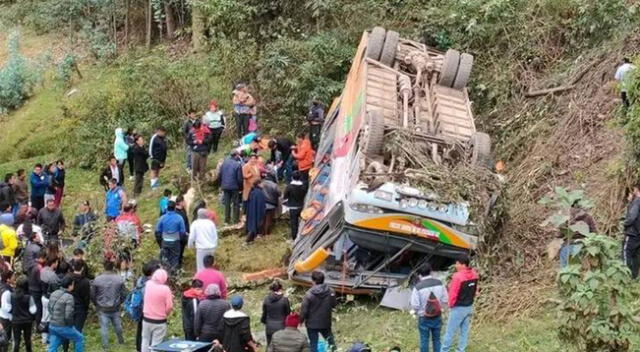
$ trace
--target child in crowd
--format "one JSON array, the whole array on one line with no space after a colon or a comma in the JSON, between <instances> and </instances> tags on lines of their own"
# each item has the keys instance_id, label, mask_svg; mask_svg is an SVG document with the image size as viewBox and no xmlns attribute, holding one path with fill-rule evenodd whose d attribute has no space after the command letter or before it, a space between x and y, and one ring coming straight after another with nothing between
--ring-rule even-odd
<instances>
[{"instance_id":1,"label":"child in crowd","mask_svg":"<svg viewBox=\"0 0 640 352\"><path fill-rule=\"evenodd\" d=\"M168 204L172 195L172 191L169 189L165 189L162 197L159 202L160 216L164 215L165 214L167 210Z\"/></svg>"}]
</instances>

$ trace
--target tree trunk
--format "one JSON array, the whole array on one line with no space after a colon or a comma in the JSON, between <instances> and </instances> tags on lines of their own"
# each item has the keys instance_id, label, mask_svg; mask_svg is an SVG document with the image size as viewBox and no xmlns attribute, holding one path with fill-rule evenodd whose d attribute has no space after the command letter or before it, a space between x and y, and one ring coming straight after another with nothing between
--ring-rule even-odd
<instances>
[{"instance_id":1,"label":"tree trunk","mask_svg":"<svg viewBox=\"0 0 640 352\"><path fill-rule=\"evenodd\" d=\"M199 7L197 3L192 5L192 47L195 52L201 51L204 44L204 36L205 26L204 17L202 11Z\"/></svg>"},{"instance_id":2,"label":"tree trunk","mask_svg":"<svg viewBox=\"0 0 640 352\"><path fill-rule=\"evenodd\" d=\"M129 28L130 8L130 0L125 0L125 9L124 38L124 48L128 47L129 35Z\"/></svg>"},{"instance_id":3,"label":"tree trunk","mask_svg":"<svg viewBox=\"0 0 640 352\"><path fill-rule=\"evenodd\" d=\"M174 12L173 7L170 3L169 1L165 1L164 4L165 16L166 22L167 38L170 40L174 39L175 35L176 28Z\"/></svg>"},{"instance_id":4,"label":"tree trunk","mask_svg":"<svg viewBox=\"0 0 640 352\"><path fill-rule=\"evenodd\" d=\"M150 48L151 44L152 29L153 19L153 6L151 0L148 0L147 14L146 23L146 44L147 48Z\"/></svg>"}]
</instances>

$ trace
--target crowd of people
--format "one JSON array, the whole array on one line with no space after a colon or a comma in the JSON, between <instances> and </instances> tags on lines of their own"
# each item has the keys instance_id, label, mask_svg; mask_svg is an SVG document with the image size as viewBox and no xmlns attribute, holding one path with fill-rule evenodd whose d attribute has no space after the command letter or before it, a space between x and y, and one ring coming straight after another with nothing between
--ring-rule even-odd
<instances>
[{"instance_id":1,"label":"crowd of people","mask_svg":"<svg viewBox=\"0 0 640 352\"><path fill-rule=\"evenodd\" d=\"M195 249L195 274L181 294L182 325L185 340L213 343L212 350L230 352L257 351L262 348L251 332L250 316L243 311L244 297L230 294L224 274L215 268L219 226L244 224L246 245L271 234L274 221L285 207L289 214L291 241L295 241L324 117L324 108L319 101L313 100L307 115L308 130L291 139L287 136L266 137L259 134L255 99L248 93L246 85L240 83L234 91L233 103L238 141L217 166L214 181L220 190L224 215L220 218L202 199L189 208L183 194L174 195L171 189L163 190L158 206L159 217L152 232L159 249L158 259L143 264L141 276L136 279L133 273L133 254L141 242L145 230L137 213L137 198L143 190L146 175L150 170L149 185L153 191L160 187L159 177L167 159L166 129L158 127L146 145L144 136L134 129L116 128L113 151L99 177L99 183L104 189L104 214L96 214L87 200L81 203L70 227L62 212L65 181L65 168L63 159L45 166L36 163L28 180L24 169L8 175L0 186L0 280L0 352L9 350L10 340L16 352L23 344L28 352L33 351L32 336L34 328L50 352L73 345L75 351L85 351L84 327L92 304L98 318L103 350L110 349L110 326L119 344L125 344L122 316L126 315L137 324L136 351L146 352L166 339L169 322L186 249ZM272 283L262 305L261 323L265 326L266 350L270 352L291 352L335 350L336 346L332 328L332 313L336 303L336 293L326 284L323 272L315 271L311 275L314 285L306 293L299 311L294 312L279 280ZM448 293L441 281L431 276L428 265L419 270L420 280L413 290L411 305L418 316L422 351L426 351L431 336L435 352L440 350L441 303L451 307L442 351L449 351L455 332L460 329L459 351L465 348L477 285L477 274L469 266L468 258L460 258ZM207 174L208 155L218 151L227 122L216 101L211 101L207 111L200 116L193 108L187 112L182 130L185 146L185 166L195 184L201 184ZM98 235L104 248L101 273L94 275L89 268L83 248ZM69 228L75 237L73 258L66 258L61 249L61 234ZM367 344L357 343L349 351L369 351ZM129 195L126 176L133 186ZM298 328L306 326L306 334Z\"/></svg>"}]
</instances>

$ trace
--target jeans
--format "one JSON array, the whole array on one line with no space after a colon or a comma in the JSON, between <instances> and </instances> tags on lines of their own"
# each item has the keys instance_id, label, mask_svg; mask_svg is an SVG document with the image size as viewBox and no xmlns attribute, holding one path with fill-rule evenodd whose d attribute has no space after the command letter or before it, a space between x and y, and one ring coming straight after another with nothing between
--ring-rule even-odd
<instances>
[{"instance_id":1,"label":"jeans","mask_svg":"<svg viewBox=\"0 0 640 352\"><path fill-rule=\"evenodd\" d=\"M179 240L169 241L163 240L161 248L161 260L166 262L168 264L172 271L177 269L179 265L180 252L181 248L180 242Z\"/></svg>"},{"instance_id":2,"label":"jeans","mask_svg":"<svg viewBox=\"0 0 640 352\"><path fill-rule=\"evenodd\" d=\"M292 208L289 210L290 220L290 228L292 240L296 241L295 240L298 232L299 226L300 215L302 210L301 208Z\"/></svg>"},{"instance_id":3,"label":"jeans","mask_svg":"<svg viewBox=\"0 0 640 352\"><path fill-rule=\"evenodd\" d=\"M289 155L283 162L282 166L277 169L277 177L278 181L285 180L286 184L290 183L292 179L293 165L293 157L290 153Z\"/></svg>"},{"instance_id":4,"label":"jeans","mask_svg":"<svg viewBox=\"0 0 640 352\"><path fill-rule=\"evenodd\" d=\"M49 345L48 352L56 352L64 340L71 340L74 344L74 352L84 352L84 344L85 340L84 337L75 327L71 326L62 327L62 326L49 325L49 332L50 340Z\"/></svg>"},{"instance_id":5,"label":"jeans","mask_svg":"<svg viewBox=\"0 0 640 352\"><path fill-rule=\"evenodd\" d=\"M166 336L167 330L167 322L158 324L144 321L142 323L142 333L141 352L148 352L150 351L149 347L154 346L162 342Z\"/></svg>"},{"instance_id":6,"label":"jeans","mask_svg":"<svg viewBox=\"0 0 640 352\"><path fill-rule=\"evenodd\" d=\"M230 221L231 213L232 208L233 210L233 224L239 223L240 211L240 192L237 190L223 190L224 215L225 216L224 221L227 224L231 223ZM233 203L233 208L231 207Z\"/></svg>"},{"instance_id":7,"label":"jeans","mask_svg":"<svg viewBox=\"0 0 640 352\"><path fill-rule=\"evenodd\" d=\"M336 349L335 341L331 331L331 329L313 329L307 328L307 333L309 338L310 344L310 352L317 352L317 350L319 337L320 333L327 342L331 351L335 351Z\"/></svg>"},{"instance_id":8,"label":"jeans","mask_svg":"<svg viewBox=\"0 0 640 352\"><path fill-rule=\"evenodd\" d=\"M192 149L190 145L186 145L185 148L185 157L187 171L192 169L192 153L193 155Z\"/></svg>"},{"instance_id":9,"label":"jeans","mask_svg":"<svg viewBox=\"0 0 640 352\"><path fill-rule=\"evenodd\" d=\"M569 263L570 258L574 256L581 250L582 246L581 244L564 244L561 248L559 253L560 267L562 268L566 267Z\"/></svg>"},{"instance_id":10,"label":"jeans","mask_svg":"<svg viewBox=\"0 0 640 352\"><path fill-rule=\"evenodd\" d=\"M473 306L465 307L461 306L451 308L450 312L443 344L442 347L441 352L449 352L453 344L454 337L458 330L460 330L460 334L458 343L457 352L463 352L466 350L470 328L472 315L473 315Z\"/></svg>"},{"instance_id":11,"label":"jeans","mask_svg":"<svg viewBox=\"0 0 640 352\"><path fill-rule=\"evenodd\" d=\"M119 345L120 344L124 344L122 322L118 311L114 312L98 312L102 342L102 345L105 350L109 347L109 323L114 326Z\"/></svg>"},{"instance_id":12,"label":"jeans","mask_svg":"<svg viewBox=\"0 0 640 352\"><path fill-rule=\"evenodd\" d=\"M440 352L441 347L440 338L441 333L442 321L441 317L431 318L419 317L418 322L418 326L420 337L420 352L429 352L429 340L431 336L433 343L433 352Z\"/></svg>"},{"instance_id":13,"label":"jeans","mask_svg":"<svg viewBox=\"0 0 640 352\"><path fill-rule=\"evenodd\" d=\"M206 249L196 249L196 260L197 272L201 271L200 270L204 269L204 265L203 261L205 256L208 255L214 255L215 251L216 248L210 248Z\"/></svg>"}]
</instances>

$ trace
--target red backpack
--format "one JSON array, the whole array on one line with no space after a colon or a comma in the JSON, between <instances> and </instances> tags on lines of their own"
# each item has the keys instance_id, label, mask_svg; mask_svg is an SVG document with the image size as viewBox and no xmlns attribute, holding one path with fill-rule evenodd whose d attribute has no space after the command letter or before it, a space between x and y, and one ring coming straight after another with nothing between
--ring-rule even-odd
<instances>
[{"instance_id":1,"label":"red backpack","mask_svg":"<svg viewBox=\"0 0 640 352\"><path fill-rule=\"evenodd\" d=\"M425 306L424 316L428 318L435 318L440 316L442 312L442 310L440 302L436 296L434 295L433 290L430 294Z\"/></svg>"}]
</instances>

